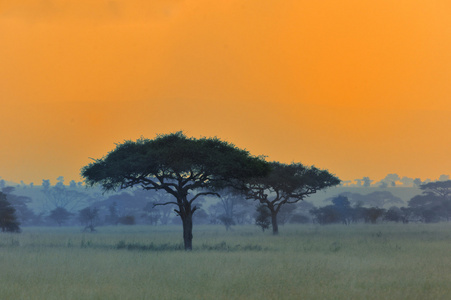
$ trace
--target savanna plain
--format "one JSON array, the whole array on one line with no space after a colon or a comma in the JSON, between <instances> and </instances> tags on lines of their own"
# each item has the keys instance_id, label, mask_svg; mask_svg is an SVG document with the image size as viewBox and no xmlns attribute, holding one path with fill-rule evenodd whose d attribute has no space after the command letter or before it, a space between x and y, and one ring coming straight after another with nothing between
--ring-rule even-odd
<instances>
[{"instance_id":1,"label":"savanna plain","mask_svg":"<svg viewBox=\"0 0 451 300\"><path fill-rule=\"evenodd\" d=\"M284 225L277 237L267 231L263 232L256 226L237 226L228 232L221 226L194 226L193 251L187 252L183 250L181 226L121 226L99 227L96 233L83 233L78 227L24 227L21 234L0 234L0 299L229 299L451 299L451 224L365 224L324 226L314 225Z\"/></svg>"}]
</instances>

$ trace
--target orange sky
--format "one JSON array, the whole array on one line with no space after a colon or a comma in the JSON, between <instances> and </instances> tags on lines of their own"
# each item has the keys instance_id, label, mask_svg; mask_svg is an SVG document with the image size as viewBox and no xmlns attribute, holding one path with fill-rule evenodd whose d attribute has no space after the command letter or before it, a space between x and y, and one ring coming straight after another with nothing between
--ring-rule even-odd
<instances>
[{"instance_id":1,"label":"orange sky","mask_svg":"<svg viewBox=\"0 0 451 300\"><path fill-rule=\"evenodd\" d=\"M42 180L65 176L66 180L80 180L79 170L93 158L99 158L114 148L114 143L143 136L153 138L156 134L184 130L188 136L217 136L257 155L267 155L269 159L288 163L293 161L328 169L344 180L369 176L377 181L390 172L402 176L437 179L440 175L451 173L451 0L324 0L320 1L302 0L177 0L0 0L0 177L13 181L40 184Z\"/></svg>"}]
</instances>

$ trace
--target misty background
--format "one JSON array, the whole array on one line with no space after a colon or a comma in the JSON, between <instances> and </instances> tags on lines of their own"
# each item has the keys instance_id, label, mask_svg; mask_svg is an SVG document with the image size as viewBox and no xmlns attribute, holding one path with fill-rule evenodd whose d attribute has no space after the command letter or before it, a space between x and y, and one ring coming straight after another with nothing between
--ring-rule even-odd
<instances>
[{"instance_id":1,"label":"misty background","mask_svg":"<svg viewBox=\"0 0 451 300\"><path fill-rule=\"evenodd\" d=\"M46 179L37 184L24 182L16 183L0 178L0 190L16 210L17 217L22 226L85 226L86 220L83 219L83 213L94 212L95 216L88 221L94 222L93 227L108 225L127 225L144 224L157 226L180 224L180 219L170 205L162 206L154 205L172 201L172 196L164 192L147 191L137 188L105 193L98 187L86 188L83 182L67 181L61 176L53 180ZM315 223L323 224L332 223L342 223L346 224L364 222L372 223L391 222L438 222L451 218L451 210L440 206L440 200L420 187L433 182L450 182L450 176L444 174L433 180L407 177L392 173L379 180L372 180L369 176L347 181L342 181L340 185L320 191L295 204L284 205L278 216L279 224L296 223L302 224ZM254 224L259 225L259 218L265 218L259 214L257 202L247 199L242 195L226 190L221 193L221 198L210 196L201 198L198 205L199 209L194 216L194 224L212 225L223 224L228 231L232 226ZM268 227L270 223L269 216L265 216ZM359 215L355 215L359 210Z\"/></svg>"}]
</instances>

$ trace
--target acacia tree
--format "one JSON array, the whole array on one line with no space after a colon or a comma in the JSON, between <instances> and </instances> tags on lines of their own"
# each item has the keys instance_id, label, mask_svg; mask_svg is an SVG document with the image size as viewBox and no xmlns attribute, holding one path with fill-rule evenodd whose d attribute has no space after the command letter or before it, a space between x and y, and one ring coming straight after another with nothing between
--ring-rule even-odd
<instances>
[{"instance_id":1,"label":"acacia tree","mask_svg":"<svg viewBox=\"0 0 451 300\"><path fill-rule=\"evenodd\" d=\"M42 184L43 188L43 192L46 197L46 203L45 205L46 209L53 210L59 208L63 208L69 212L75 211L87 201L89 200L89 196L86 194L77 190L77 186L72 181L69 187L64 185L64 177L61 176L57 178L58 181L55 186L51 187L50 180L43 180Z\"/></svg>"},{"instance_id":2,"label":"acacia tree","mask_svg":"<svg viewBox=\"0 0 451 300\"><path fill-rule=\"evenodd\" d=\"M248 199L256 200L267 207L271 213L271 218L273 234L278 235L278 228L277 215L282 207L287 204L299 202L308 196L315 193L319 190L332 186L338 185L340 181L337 177L325 170L321 170L314 167L306 167L300 163L284 164L277 162L271 162L271 170L268 176L264 177L250 179L246 185L247 187L245 191Z\"/></svg>"},{"instance_id":3,"label":"acacia tree","mask_svg":"<svg viewBox=\"0 0 451 300\"><path fill-rule=\"evenodd\" d=\"M218 195L216 191L232 182L236 183L251 177L265 176L269 171L268 163L260 157L251 156L248 151L240 149L231 144L216 138L188 138L181 132L164 135L159 135L153 140L141 138L136 141L127 141L117 145L115 149L103 157L82 168L82 175L89 186L100 184L105 191L141 186L144 190L163 190L173 196L173 201L169 201L160 205L172 204L176 206L175 212L180 216L183 226L183 235L185 250L192 250L192 240L193 214L198 208L192 203L201 196L210 195Z\"/></svg>"}]
</instances>

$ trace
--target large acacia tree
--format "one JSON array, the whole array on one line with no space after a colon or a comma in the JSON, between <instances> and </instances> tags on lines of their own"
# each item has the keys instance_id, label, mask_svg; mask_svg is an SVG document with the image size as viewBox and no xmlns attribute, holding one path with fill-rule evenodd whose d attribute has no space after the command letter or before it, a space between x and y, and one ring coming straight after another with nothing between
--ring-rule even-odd
<instances>
[{"instance_id":1,"label":"large acacia tree","mask_svg":"<svg viewBox=\"0 0 451 300\"><path fill-rule=\"evenodd\" d=\"M268 208L271 213L271 218L273 234L278 234L278 228L277 215L282 207L286 204L291 204L299 202L308 196L315 193L319 190L340 184L340 180L334 175L325 170L321 170L314 167L309 167L305 166L300 163L284 164L277 162L270 162L271 170L268 176L258 178L254 178L248 181L247 185L246 194L247 198L256 200Z\"/></svg>"},{"instance_id":2,"label":"large acacia tree","mask_svg":"<svg viewBox=\"0 0 451 300\"><path fill-rule=\"evenodd\" d=\"M96 160L83 168L81 173L88 185L100 184L105 191L121 189L138 186L146 190L163 190L173 196L173 201L168 201L162 205L172 204L176 206L175 210L182 220L185 250L192 250L192 240L193 214L197 208L193 203L199 196L217 194L218 189L233 183L234 185L248 178L265 176L269 171L269 165L260 157L250 155L248 151L240 149L229 143L216 138L188 138L181 132L164 135L159 135L153 140L143 138L118 144L115 149L102 158Z\"/></svg>"}]
</instances>

